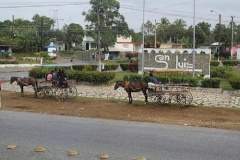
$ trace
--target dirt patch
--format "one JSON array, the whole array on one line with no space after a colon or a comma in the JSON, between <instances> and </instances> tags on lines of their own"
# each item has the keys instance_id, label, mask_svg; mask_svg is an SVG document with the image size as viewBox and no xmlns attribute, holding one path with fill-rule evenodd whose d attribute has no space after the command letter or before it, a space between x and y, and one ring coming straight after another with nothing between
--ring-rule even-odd
<instances>
[{"instance_id":1,"label":"dirt patch","mask_svg":"<svg viewBox=\"0 0 240 160\"><path fill-rule=\"evenodd\" d=\"M148 104L146 105L141 102L136 102L132 105L128 104L127 102L111 100L109 101L96 99L82 98L71 100L64 102L58 102L54 99L37 99L32 96L34 95L25 95L25 97L21 97L17 94L12 92L3 92L3 99L4 110L15 111L33 112L42 113L61 115L74 116L85 117L100 118L122 120L150 122L183 125L227 129L240 130L240 109L217 108L199 107L187 107L183 108L176 106L164 105Z\"/></svg>"}]
</instances>

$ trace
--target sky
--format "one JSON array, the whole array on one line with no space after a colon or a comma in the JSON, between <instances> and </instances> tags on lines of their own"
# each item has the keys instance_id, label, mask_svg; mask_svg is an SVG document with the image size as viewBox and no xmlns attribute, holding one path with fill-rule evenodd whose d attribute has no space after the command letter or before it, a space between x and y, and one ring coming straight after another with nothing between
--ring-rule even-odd
<instances>
[{"instance_id":1,"label":"sky","mask_svg":"<svg viewBox=\"0 0 240 160\"><path fill-rule=\"evenodd\" d=\"M61 28L64 24L74 23L78 23L83 26L87 25L81 12L88 11L90 7L89 0L21 0L7 0L9 1L0 0L0 21L8 19L12 19L12 14L17 18L31 19L35 13L39 13L37 14L48 16L58 20L59 25L55 24ZM180 18L186 21L188 25L192 25L193 21L193 0L145 0L146 5L145 8L145 20L155 21L159 21L162 17L166 17L172 21L178 18ZM196 0L196 23L202 21L206 21L214 25L218 22L218 15L221 14L222 16L222 23L229 24L231 15L236 17L234 19L237 24L240 24L240 14L239 10L240 2L239 0ZM130 27L136 31L140 31L141 25L143 21L143 16L142 12L143 6L143 0L119 0L121 5L120 11L124 16ZM21 8L16 8L19 6L26 6ZM214 13L209 11L214 10Z\"/></svg>"}]
</instances>

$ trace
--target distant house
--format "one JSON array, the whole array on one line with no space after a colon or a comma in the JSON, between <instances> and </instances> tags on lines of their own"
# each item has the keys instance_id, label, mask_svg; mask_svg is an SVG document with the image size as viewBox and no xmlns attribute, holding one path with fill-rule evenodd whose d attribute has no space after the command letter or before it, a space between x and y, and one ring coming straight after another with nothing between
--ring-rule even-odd
<instances>
[{"instance_id":1,"label":"distant house","mask_svg":"<svg viewBox=\"0 0 240 160\"><path fill-rule=\"evenodd\" d=\"M119 36L118 35L117 40L114 46L113 47L109 47L109 52L110 56L109 54L110 59L113 59L119 57L127 55L125 54L133 53L137 53L142 51L142 44L141 42L137 43L139 42L133 42L131 35L130 37Z\"/></svg>"},{"instance_id":2,"label":"distant house","mask_svg":"<svg viewBox=\"0 0 240 160\"><path fill-rule=\"evenodd\" d=\"M0 50L1 56L12 54L12 45L4 45L0 44Z\"/></svg>"},{"instance_id":3,"label":"distant house","mask_svg":"<svg viewBox=\"0 0 240 160\"><path fill-rule=\"evenodd\" d=\"M82 44L82 49L87 51L90 50L98 48L97 47L95 40L93 38L89 36L84 36Z\"/></svg>"}]
</instances>

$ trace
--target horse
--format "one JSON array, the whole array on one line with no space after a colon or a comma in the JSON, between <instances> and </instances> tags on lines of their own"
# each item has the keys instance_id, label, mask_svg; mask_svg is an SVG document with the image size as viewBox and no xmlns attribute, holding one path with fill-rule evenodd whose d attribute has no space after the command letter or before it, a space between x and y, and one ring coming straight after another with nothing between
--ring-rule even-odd
<instances>
[{"instance_id":1,"label":"horse","mask_svg":"<svg viewBox=\"0 0 240 160\"><path fill-rule=\"evenodd\" d=\"M37 97L38 87L38 83L36 79L31 77L23 77L25 78L17 77L11 77L10 80L10 84L14 83L14 82L18 83L16 84L19 85L21 89L21 94L23 97L24 93L24 88L25 86L29 86L31 85L33 87L35 95L35 97Z\"/></svg>"},{"instance_id":2,"label":"horse","mask_svg":"<svg viewBox=\"0 0 240 160\"><path fill-rule=\"evenodd\" d=\"M146 104L148 101L148 94L147 96L148 85L146 83L142 82L133 82L121 81L117 81L114 87L114 90L116 90L121 87L124 88L125 91L127 92L129 100L129 104L132 104L133 99L132 98L132 92L140 92L142 91L144 95Z\"/></svg>"}]
</instances>

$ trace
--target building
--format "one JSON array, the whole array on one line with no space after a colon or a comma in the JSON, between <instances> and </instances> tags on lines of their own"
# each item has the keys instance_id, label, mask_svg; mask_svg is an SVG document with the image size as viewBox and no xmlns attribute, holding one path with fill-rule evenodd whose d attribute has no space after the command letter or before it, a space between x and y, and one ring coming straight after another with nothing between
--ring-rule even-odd
<instances>
[{"instance_id":1,"label":"building","mask_svg":"<svg viewBox=\"0 0 240 160\"><path fill-rule=\"evenodd\" d=\"M93 38L89 36L84 36L82 44L82 49L87 51L90 50L98 48L97 47L95 40Z\"/></svg>"},{"instance_id":2,"label":"building","mask_svg":"<svg viewBox=\"0 0 240 160\"><path fill-rule=\"evenodd\" d=\"M12 45L4 45L0 44L0 50L1 56L5 56L6 55L12 54Z\"/></svg>"}]
</instances>

